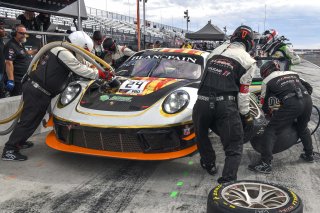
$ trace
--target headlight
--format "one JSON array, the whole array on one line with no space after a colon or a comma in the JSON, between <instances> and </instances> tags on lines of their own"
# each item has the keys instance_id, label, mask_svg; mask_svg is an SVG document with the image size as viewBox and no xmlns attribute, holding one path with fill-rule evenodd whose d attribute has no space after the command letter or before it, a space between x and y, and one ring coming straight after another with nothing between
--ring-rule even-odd
<instances>
[{"instance_id":1,"label":"headlight","mask_svg":"<svg viewBox=\"0 0 320 213\"><path fill-rule=\"evenodd\" d=\"M162 107L164 111L165 112L169 114L173 114L181 111L186 108L189 102L190 98L189 94L186 91L182 90L177 90L167 96L163 103Z\"/></svg>"},{"instance_id":2,"label":"headlight","mask_svg":"<svg viewBox=\"0 0 320 213\"><path fill-rule=\"evenodd\" d=\"M72 102L72 101L77 97L81 90L81 85L79 84L69 84L65 90L62 93L60 97L60 102L62 106L65 106Z\"/></svg>"}]
</instances>

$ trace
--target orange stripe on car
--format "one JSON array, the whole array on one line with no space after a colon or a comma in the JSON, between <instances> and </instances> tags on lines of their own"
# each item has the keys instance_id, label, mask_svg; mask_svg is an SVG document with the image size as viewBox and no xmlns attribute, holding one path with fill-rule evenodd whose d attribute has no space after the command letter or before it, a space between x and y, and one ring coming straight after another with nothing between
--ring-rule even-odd
<instances>
[{"instance_id":1,"label":"orange stripe on car","mask_svg":"<svg viewBox=\"0 0 320 213\"><path fill-rule=\"evenodd\" d=\"M192 140L194 137L195 139L195 133L193 133L188 136L181 139L183 140L187 140L185 141Z\"/></svg>"},{"instance_id":2,"label":"orange stripe on car","mask_svg":"<svg viewBox=\"0 0 320 213\"><path fill-rule=\"evenodd\" d=\"M161 81L156 85L155 90L155 91L161 89L161 88L176 82L178 80L174 79L166 79Z\"/></svg>"},{"instance_id":3,"label":"orange stripe on car","mask_svg":"<svg viewBox=\"0 0 320 213\"><path fill-rule=\"evenodd\" d=\"M161 52L169 52L170 49L166 48L165 48L161 50L159 51Z\"/></svg>"}]
</instances>

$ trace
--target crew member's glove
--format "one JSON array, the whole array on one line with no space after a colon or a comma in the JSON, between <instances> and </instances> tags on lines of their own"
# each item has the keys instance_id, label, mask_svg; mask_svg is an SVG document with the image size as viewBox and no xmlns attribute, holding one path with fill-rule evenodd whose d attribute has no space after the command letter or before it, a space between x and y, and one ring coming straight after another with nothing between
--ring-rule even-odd
<instances>
[{"instance_id":1,"label":"crew member's glove","mask_svg":"<svg viewBox=\"0 0 320 213\"><path fill-rule=\"evenodd\" d=\"M6 88L8 91L12 91L14 89L15 85L14 81L12 80L8 80L6 84Z\"/></svg>"},{"instance_id":2,"label":"crew member's glove","mask_svg":"<svg viewBox=\"0 0 320 213\"><path fill-rule=\"evenodd\" d=\"M100 79L106 79L108 74L104 71L100 70L98 70L98 74Z\"/></svg>"},{"instance_id":3,"label":"crew member's glove","mask_svg":"<svg viewBox=\"0 0 320 213\"><path fill-rule=\"evenodd\" d=\"M242 118L244 128L249 126L253 125L254 119L252 115L251 115L249 111L247 114L241 116Z\"/></svg>"},{"instance_id":4,"label":"crew member's glove","mask_svg":"<svg viewBox=\"0 0 320 213\"><path fill-rule=\"evenodd\" d=\"M114 76L111 70L107 68L103 71L99 70L98 71L99 77L100 79L104 79L108 81L110 81Z\"/></svg>"},{"instance_id":5,"label":"crew member's glove","mask_svg":"<svg viewBox=\"0 0 320 213\"><path fill-rule=\"evenodd\" d=\"M113 89L118 89L119 88L121 84L119 80L115 78L114 78L109 82L109 86Z\"/></svg>"},{"instance_id":6,"label":"crew member's glove","mask_svg":"<svg viewBox=\"0 0 320 213\"><path fill-rule=\"evenodd\" d=\"M261 60L261 57L259 56L255 56L254 58L256 61Z\"/></svg>"}]
</instances>

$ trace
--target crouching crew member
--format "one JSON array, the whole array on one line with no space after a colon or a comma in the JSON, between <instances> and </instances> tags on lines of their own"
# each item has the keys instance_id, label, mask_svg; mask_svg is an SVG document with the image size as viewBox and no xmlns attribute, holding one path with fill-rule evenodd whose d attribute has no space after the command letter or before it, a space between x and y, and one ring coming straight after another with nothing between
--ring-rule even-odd
<instances>
[{"instance_id":1,"label":"crouching crew member","mask_svg":"<svg viewBox=\"0 0 320 213\"><path fill-rule=\"evenodd\" d=\"M227 43L223 44L214 50L209 56L198 92L198 98L193 110L193 119L199 152L201 157L200 162L201 166L211 175L215 174L217 171L215 163L216 156L208 136L208 132L209 128L219 135L224 149L226 158L222 175L218 180L219 183L224 183L236 180L238 168L240 164L242 154L244 133L241 118L248 124L252 123L253 119L249 113L249 89L256 66L256 61L247 53L253 48L253 32L251 28L247 26L241 26L236 29L231 38L231 43Z\"/></svg>"},{"instance_id":2,"label":"crouching crew member","mask_svg":"<svg viewBox=\"0 0 320 213\"><path fill-rule=\"evenodd\" d=\"M271 162L273 158L272 155L272 151L277 138L276 134L292 124L296 118L297 120L297 129L298 135L301 140L304 147L304 152L299 156L307 162L314 162L312 141L310 131L307 126L310 119L313 104L310 95L312 92L312 88L310 84L301 79L297 73L289 71L280 71L280 65L275 61L268 61L261 66L260 71L261 76L263 79L261 95L261 102L263 105L263 111L268 114L269 112L268 100L271 94L279 99L281 103L279 110L273 115L264 132L261 143L262 143L262 150L260 162L248 166L250 170L266 174L270 173L272 169Z\"/></svg>"},{"instance_id":3,"label":"crouching crew member","mask_svg":"<svg viewBox=\"0 0 320 213\"><path fill-rule=\"evenodd\" d=\"M25 77L23 85L23 97L24 105L20 119L16 127L13 131L8 141L5 145L2 156L2 160L11 160L24 161L28 158L20 153L19 149L29 148L33 146L33 142L27 142L27 140L34 132L41 122L51 101L52 98L62 92L66 88L73 73L89 79L96 79L101 78L103 79L107 77L106 73L95 68L91 68L87 65L81 63L79 60L84 61L82 57L74 54L68 50L62 47L55 47L42 56L38 63L36 70L31 72L28 76ZM82 31L78 31L69 35L69 40L74 44L83 48L87 48L90 52L93 47L93 43L90 37Z\"/></svg>"},{"instance_id":4,"label":"crouching crew member","mask_svg":"<svg viewBox=\"0 0 320 213\"><path fill-rule=\"evenodd\" d=\"M121 46L116 43L112 38L106 38L103 42L102 46L103 46L104 49L111 58L111 65L116 69L122 65L128 58L136 53L136 52L132 50L125 46Z\"/></svg>"}]
</instances>

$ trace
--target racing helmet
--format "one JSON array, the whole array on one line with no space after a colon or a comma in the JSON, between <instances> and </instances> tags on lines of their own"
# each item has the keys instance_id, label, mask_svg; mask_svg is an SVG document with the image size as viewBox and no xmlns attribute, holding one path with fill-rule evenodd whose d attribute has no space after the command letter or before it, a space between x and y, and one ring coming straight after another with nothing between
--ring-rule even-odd
<instances>
[{"instance_id":1,"label":"racing helmet","mask_svg":"<svg viewBox=\"0 0 320 213\"><path fill-rule=\"evenodd\" d=\"M272 45L276 40L278 36L278 32L276 30L272 29L268 30L266 30L263 34L262 38L260 39L259 44L263 45L262 46L261 49L265 51L267 51Z\"/></svg>"},{"instance_id":2,"label":"racing helmet","mask_svg":"<svg viewBox=\"0 0 320 213\"><path fill-rule=\"evenodd\" d=\"M115 51L116 47L116 43L115 42L112 38L108 37L110 38L106 38L103 42L102 47L103 45L104 50L113 51Z\"/></svg>"},{"instance_id":3,"label":"racing helmet","mask_svg":"<svg viewBox=\"0 0 320 213\"><path fill-rule=\"evenodd\" d=\"M280 70L280 66L278 62L279 61L273 60L269 61L268 61L263 64L260 68L260 74L263 79L264 79L268 76L274 71L278 71Z\"/></svg>"},{"instance_id":4,"label":"racing helmet","mask_svg":"<svg viewBox=\"0 0 320 213\"><path fill-rule=\"evenodd\" d=\"M90 52L92 51L93 47L93 42L92 40L85 32L81 31L77 31L72 33L68 36L68 38L72 44L76 45L89 51Z\"/></svg>"},{"instance_id":5,"label":"racing helmet","mask_svg":"<svg viewBox=\"0 0 320 213\"><path fill-rule=\"evenodd\" d=\"M231 37L230 41L233 42L240 42L244 44L245 44L246 48L247 53L248 52L253 48L254 44L253 32L251 28L245 25L241 25L236 29Z\"/></svg>"}]
</instances>

